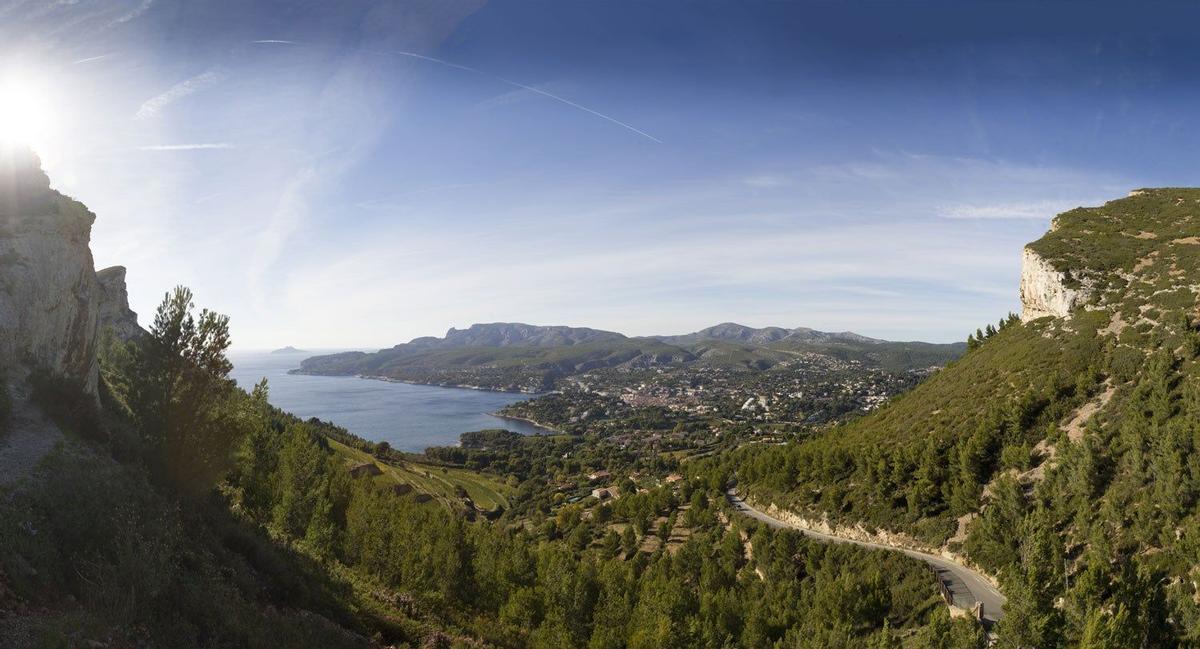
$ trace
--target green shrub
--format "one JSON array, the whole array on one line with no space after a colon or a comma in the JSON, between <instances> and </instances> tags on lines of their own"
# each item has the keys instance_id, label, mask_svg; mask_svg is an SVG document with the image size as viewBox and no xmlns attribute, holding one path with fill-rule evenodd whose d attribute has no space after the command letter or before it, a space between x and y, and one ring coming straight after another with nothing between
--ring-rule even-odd
<instances>
[{"instance_id":1,"label":"green shrub","mask_svg":"<svg viewBox=\"0 0 1200 649\"><path fill-rule=\"evenodd\" d=\"M1119 382L1126 382L1136 377L1144 362L1146 356L1142 350L1129 346L1121 345L1111 351L1107 359L1108 372Z\"/></svg>"},{"instance_id":2,"label":"green shrub","mask_svg":"<svg viewBox=\"0 0 1200 649\"><path fill-rule=\"evenodd\" d=\"M86 392L81 381L53 375L46 370L38 370L31 373L29 380L32 387L32 401L62 429L92 440L103 440L104 434L97 400Z\"/></svg>"}]
</instances>

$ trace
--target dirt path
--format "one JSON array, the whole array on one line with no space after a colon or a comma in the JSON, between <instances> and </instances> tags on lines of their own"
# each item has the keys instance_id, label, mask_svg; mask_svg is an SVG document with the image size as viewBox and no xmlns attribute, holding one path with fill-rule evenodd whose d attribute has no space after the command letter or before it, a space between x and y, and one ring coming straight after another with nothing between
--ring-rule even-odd
<instances>
[{"instance_id":1,"label":"dirt path","mask_svg":"<svg viewBox=\"0 0 1200 649\"><path fill-rule=\"evenodd\" d=\"M1115 393L1117 387L1108 381L1105 391L1094 399L1080 406L1063 426L1071 442L1078 442L1083 436L1083 429L1092 416L1106 405Z\"/></svg>"},{"instance_id":2,"label":"dirt path","mask_svg":"<svg viewBox=\"0 0 1200 649\"><path fill-rule=\"evenodd\" d=\"M0 440L0 486L6 486L17 482L31 474L45 456L63 439L63 435L57 426L47 419L40 410L29 402L28 395L14 389L13 410L9 430Z\"/></svg>"},{"instance_id":3,"label":"dirt path","mask_svg":"<svg viewBox=\"0 0 1200 649\"><path fill-rule=\"evenodd\" d=\"M908 549L835 536L782 521L752 507L739 497L731 488L726 495L733 507L744 515L754 518L774 528L789 528L798 530L807 536L820 541L852 544L867 548L899 552L927 563L935 572L952 594L959 608L968 608L976 602L983 604L983 616L985 624L989 626L1003 617L1003 606L1006 602L1006 597L990 584L986 577L967 567L943 557Z\"/></svg>"}]
</instances>

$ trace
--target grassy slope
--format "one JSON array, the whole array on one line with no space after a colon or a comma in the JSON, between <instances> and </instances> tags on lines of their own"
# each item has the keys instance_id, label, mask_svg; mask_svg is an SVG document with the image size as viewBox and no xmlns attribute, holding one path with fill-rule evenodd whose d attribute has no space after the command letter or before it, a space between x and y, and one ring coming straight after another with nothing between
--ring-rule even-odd
<instances>
[{"instance_id":1,"label":"grassy slope","mask_svg":"<svg viewBox=\"0 0 1200 649\"><path fill-rule=\"evenodd\" d=\"M347 465L371 462L379 466L384 473L374 479L382 484L409 484L417 491L431 495L452 509L461 508L462 504L456 491L460 487L466 491L474 503L487 510L493 510L499 507L508 507L508 496L512 489L495 477L463 469L408 463L398 466L382 463L367 453L329 439L330 447L346 460Z\"/></svg>"}]
</instances>

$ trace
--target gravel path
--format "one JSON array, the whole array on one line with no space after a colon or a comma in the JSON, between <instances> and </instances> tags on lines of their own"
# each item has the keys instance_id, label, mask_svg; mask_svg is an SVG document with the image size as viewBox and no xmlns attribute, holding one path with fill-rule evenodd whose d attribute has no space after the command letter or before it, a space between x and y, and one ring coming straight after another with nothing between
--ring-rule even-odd
<instances>
[{"instance_id":1,"label":"gravel path","mask_svg":"<svg viewBox=\"0 0 1200 649\"><path fill-rule=\"evenodd\" d=\"M8 432L0 440L0 486L5 486L15 483L31 474L45 456L64 438L59 428L45 417L29 400L27 395L14 390L13 411Z\"/></svg>"}]
</instances>

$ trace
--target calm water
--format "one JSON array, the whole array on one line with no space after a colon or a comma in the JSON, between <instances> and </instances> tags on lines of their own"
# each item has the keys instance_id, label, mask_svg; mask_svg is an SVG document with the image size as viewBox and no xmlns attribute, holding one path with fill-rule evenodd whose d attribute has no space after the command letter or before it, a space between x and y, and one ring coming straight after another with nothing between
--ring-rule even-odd
<instances>
[{"instance_id":1,"label":"calm water","mask_svg":"<svg viewBox=\"0 0 1200 649\"><path fill-rule=\"evenodd\" d=\"M525 434L545 433L545 430L521 421L500 418L489 415L507 405L528 398L528 395L415 385L349 377L289 375L288 370L299 367L300 361L316 353L274 354L259 352L230 353L234 368L231 374L241 387L248 389L263 377L267 377L271 403L302 418L317 417L341 426L362 437L374 441L387 441L392 447L407 451L419 452L430 446L456 445L461 433L490 428L503 428Z\"/></svg>"}]
</instances>

